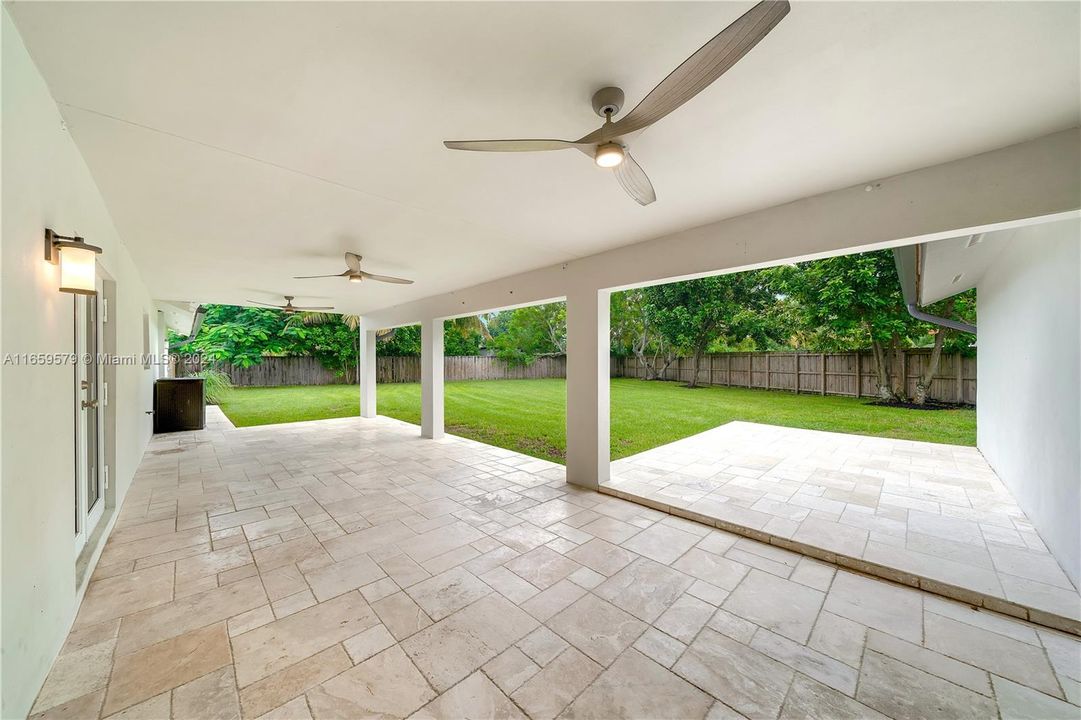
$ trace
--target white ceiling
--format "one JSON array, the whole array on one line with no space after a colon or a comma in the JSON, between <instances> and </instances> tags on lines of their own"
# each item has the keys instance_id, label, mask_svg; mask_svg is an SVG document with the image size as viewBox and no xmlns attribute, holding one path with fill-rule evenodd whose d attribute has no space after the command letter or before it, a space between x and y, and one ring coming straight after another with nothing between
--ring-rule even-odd
<instances>
[{"instance_id":1,"label":"white ceiling","mask_svg":"<svg viewBox=\"0 0 1081 720\"><path fill-rule=\"evenodd\" d=\"M817 193L993 149L1077 125L1079 119L1079 3L1022 2L795 3L789 16L726 76L637 139L631 148L656 185L659 201L642 209L625 196L612 178L577 151L498 155L445 151L442 139L581 136L599 124L588 103L593 90L610 83L625 88L629 108L680 62L752 3L23 3L7 5L106 198L118 228L159 299L241 303L293 294L298 304L332 303L341 311L364 312L578 257ZM346 249L363 254L368 271L414 278L416 285L347 284L344 280L290 280L292 275L340 272Z\"/></svg>"}]
</instances>

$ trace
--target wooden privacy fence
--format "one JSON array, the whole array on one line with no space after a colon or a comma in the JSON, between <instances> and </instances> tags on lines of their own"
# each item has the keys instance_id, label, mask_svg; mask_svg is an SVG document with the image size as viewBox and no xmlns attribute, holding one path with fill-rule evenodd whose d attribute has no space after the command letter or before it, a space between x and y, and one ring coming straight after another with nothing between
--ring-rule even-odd
<instances>
[{"instance_id":1,"label":"wooden privacy fence","mask_svg":"<svg viewBox=\"0 0 1081 720\"><path fill-rule=\"evenodd\" d=\"M298 356L278 357L264 357L261 363L245 368L238 367L226 362L214 366L229 376L233 385L239 387L260 387L294 385L312 385L351 384L356 382L355 370L351 371L339 376L334 371L326 369L317 358L308 356ZM176 356L175 375L180 377L199 371L202 366L198 358L186 356Z\"/></svg>"},{"instance_id":2,"label":"wooden privacy fence","mask_svg":"<svg viewBox=\"0 0 1081 720\"><path fill-rule=\"evenodd\" d=\"M566 378L566 358L562 356L548 356L536 358L534 362L528 365L509 365L503 361L491 356L445 356L444 361L444 379L448 381L461 380L484 380L562 378ZM377 383L420 382L420 357L401 357L377 356L376 371Z\"/></svg>"},{"instance_id":3,"label":"wooden privacy fence","mask_svg":"<svg viewBox=\"0 0 1081 720\"><path fill-rule=\"evenodd\" d=\"M874 358L869 351L857 352L827 353L759 352L706 355L700 359L699 382L705 384L857 397L875 397ZM930 388L929 398L940 402L976 404L976 358L953 354L943 354ZM930 349L909 349L904 354L903 364L907 391L910 396L915 393L916 384L929 359ZM664 379L689 382L693 374L693 358L681 358L672 363L664 374ZM615 376L646 378L645 366L639 366L635 357L619 359Z\"/></svg>"},{"instance_id":4,"label":"wooden privacy fence","mask_svg":"<svg viewBox=\"0 0 1081 720\"><path fill-rule=\"evenodd\" d=\"M327 369L314 357L266 357L258 364L244 369L225 362L217 367L229 376L235 387L262 387L267 386L347 384L356 382L355 371L339 376ZM445 380L486 380L509 379L566 378L566 360L564 356L540 357L527 366L512 366L492 356L448 356L444 358ZM420 382L420 357L377 356L377 383ZM189 357L177 357L174 373L180 377L200 370L199 360Z\"/></svg>"},{"instance_id":5,"label":"wooden privacy fence","mask_svg":"<svg viewBox=\"0 0 1081 720\"><path fill-rule=\"evenodd\" d=\"M874 363L870 351L835 353L802 353L780 352L730 353L702 356L698 382L705 384L857 397L873 397L875 393ZM226 363L220 366L235 386L325 385L356 383L355 372L338 375L327 369L314 357L267 357L259 364L243 369ZM540 357L528 365L510 365L492 356L449 356L444 358L445 380L478 380L566 378L566 360L564 356ZM930 388L929 398L943 402L976 404L976 358L944 353ZM376 374L378 383L420 382L420 357L378 356ZM909 395L914 394L917 380L928 362L930 350L910 349L904 353L904 371ZM646 378L645 368L639 366L634 357L612 357L611 376ZM668 367L663 379L688 382L693 372L693 358L679 358ZM179 377L199 370L199 362L191 358L177 358L176 373Z\"/></svg>"}]
</instances>

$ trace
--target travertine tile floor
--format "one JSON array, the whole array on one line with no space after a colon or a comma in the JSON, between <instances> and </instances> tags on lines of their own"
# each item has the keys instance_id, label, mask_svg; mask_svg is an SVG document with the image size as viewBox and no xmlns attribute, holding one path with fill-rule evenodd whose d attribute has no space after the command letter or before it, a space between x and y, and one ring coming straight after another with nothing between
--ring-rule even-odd
<instances>
[{"instance_id":1,"label":"travertine tile floor","mask_svg":"<svg viewBox=\"0 0 1081 720\"><path fill-rule=\"evenodd\" d=\"M613 463L609 488L669 506L863 560L1075 621L1081 621L1081 597L999 478L976 448L786 428L746 422L733 422Z\"/></svg>"},{"instance_id":2,"label":"travertine tile floor","mask_svg":"<svg viewBox=\"0 0 1081 720\"><path fill-rule=\"evenodd\" d=\"M1081 643L1078 638L865 576L564 483L560 466L462 439L420 440L415 427L391 420L354 418L236 430L227 428L155 437L119 517L75 623L33 710L39 717L192 718L685 718L1072 717L1081 711Z\"/></svg>"}]
</instances>

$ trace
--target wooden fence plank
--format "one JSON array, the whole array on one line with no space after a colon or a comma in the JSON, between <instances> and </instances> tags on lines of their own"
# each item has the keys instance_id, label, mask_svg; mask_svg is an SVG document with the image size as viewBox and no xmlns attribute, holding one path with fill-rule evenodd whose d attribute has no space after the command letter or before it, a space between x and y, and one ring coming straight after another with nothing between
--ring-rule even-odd
<instances>
[{"instance_id":1,"label":"wooden fence plank","mask_svg":"<svg viewBox=\"0 0 1081 720\"><path fill-rule=\"evenodd\" d=\"M711 385L782 390L854 397L874 396L864 391L865 365L862 352L836 353L724 353L707 355L701 364L699 379ZM355 372L339 374L327 369L314 357L267 357L259 364L245 369L224 364L220 367L237 387L258 387L292 385L352 384L356 382ZM445 380L566 378L566 356L545 356L526 366L511 366L492 356L444 357ZM939 369L929 388L929 399L947 402L975 404L977 390L976 358L952 354L942 356ZM376 374L378 383L420 382L420 358L414 357L377 356ZM904 384L910 393L929 359L929 350L911 349L906 351L900 364L905 373ZM610 376L640 378L646 377L645 366L632 357L614 358L610 364ZM693 359L679 357L664 373L665 379L688 382L693 372ZM176 375L181 376L200 370L199 360L187 357L176 357Z\"/></svg>"},{"instance_id":2,"label":"wooden fence plank","mask_svg":"<svg viewBox=\"0 0 1081 720\"><path fill-rule=\"evenodd\" d=\"M706 356L706 382L710 384L737 387L784 390L861 398L874 396L864 390L865 372L864 352L843 353L720 353ZM942 356L939 368L929 389L928 398L942 402L957 402L974 404L976 397L976 367L975 358L954 354ZM904 383L909 392L914 391L914 384L929 360L929 349L910 349L905 351L900 364L905 376ZM626 358L616 368L612 376L644 378L645 373L634 358ZM677 359L665 375L666 379L685 381L690 379L689 359ZM723 358L723 368L718 367L717 358Z\"/></svg>"}]
</instances>

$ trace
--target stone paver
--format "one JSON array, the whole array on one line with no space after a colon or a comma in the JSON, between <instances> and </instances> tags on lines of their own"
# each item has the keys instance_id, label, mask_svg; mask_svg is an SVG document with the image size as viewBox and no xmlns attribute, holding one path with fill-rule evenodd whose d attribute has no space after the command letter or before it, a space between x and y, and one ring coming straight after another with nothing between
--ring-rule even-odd
<instances>
[{"instance_id":1,"label":"stone paver","mask_svg":"<svg viewBox=\"0 0 1081 720\"><path fill-rule=\"evenodd\" d=\"M858 570L993 609L1009 607L1012 615L1038 611L1031 619L1075 632L1081 631L1081 596L1040 539L1032 524L976 448L788 428L737 421L615 462L603 490L758 539L798 546L801 551L841 555L864 562ZM664 561L663 553L676 551L640 535L637 552ZM675 537L667 545L679 545Z\"/></svg>"},{"instance_id":2,"label":"stone paver","mask_svg":"<svg viewBox=\"0 0 1081 720\"><path fill-rule=\"evenodd\" d=\"M616 498L565 484L561 466L467 440L418 441L416 427L392 420L352 418L237 430L219 421L205 431L154 437L105 550L116 562L99 566L71 633L34 707L35 718L196 717L298 719L338 717L721 718L738 717L810 718L1078 716L1081 697L1081 641L1077 637L847 570ZM923 516L917 520L923 543L971 541L975 527ZM1061 589L1061 580L1047 564L1026 563L1027 554L989 552L990 559ZM845 465L823 479L866 497L858 471ZM811 494L796 480L812 519L840 495ZM898 498L946 504L904 494L890 473L875 477ZM745 450L745 469L772 467L761 452ZM857 528L886 539L892 525L874 529L873 513ZM974 492L960 475L949 499ZM995 537L1027 537L1015 522ZM769 503L750 503L747 511L769 516ZM744 488L751 493L757 478L744 475Z\"/></svg>"}]
</instances>

